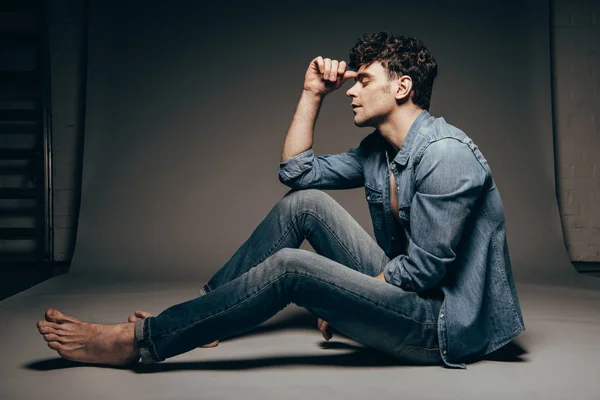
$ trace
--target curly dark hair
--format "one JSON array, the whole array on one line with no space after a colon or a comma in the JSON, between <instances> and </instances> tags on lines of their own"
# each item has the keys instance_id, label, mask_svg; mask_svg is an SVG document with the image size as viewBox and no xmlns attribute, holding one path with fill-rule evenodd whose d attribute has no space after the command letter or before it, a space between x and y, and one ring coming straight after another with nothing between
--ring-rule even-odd
<instances>
[{"instance_id":1,"label":"curly dark hair","mask_svg":"<svg viewBox=\"0 0 600 400\"><path fill-rule=\"evenodd\" d=\"M388 72L389 79L397 79L403 75L407 75L412 79L413 87L412 102L422 109L429 110L433 84L438 68L435 59L420 40L414 37L394 36L389 31L370 34L364 34L351 49L349 59L349 68L356 71L363 65L367 66L378 60Z\"/></svg>"}]
</instances>

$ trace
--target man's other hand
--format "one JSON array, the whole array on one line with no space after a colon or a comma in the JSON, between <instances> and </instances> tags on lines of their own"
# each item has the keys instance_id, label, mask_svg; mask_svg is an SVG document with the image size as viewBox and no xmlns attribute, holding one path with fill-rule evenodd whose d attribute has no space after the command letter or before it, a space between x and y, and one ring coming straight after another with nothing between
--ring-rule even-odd
<instances>
[{"instance_id":1,"label":"man's other hand","mask_svg":"<svg viewBox=\"0 0 600 400\"><path fill-rule=\"evenodd\" d=\"M322 334L325 339L325 340L329 341L332 337L332 333L333 333L332 329L327 322L320 318L319 317L317 321L318 323L318 327ZM382 281L387 283L384 276L383 271L382 273L374 277L375 278Z\"/></svg>"},{"instance_id":2,"label":"man's other hand","mask_svg":"<svg viewBox=\"0 0 600 400\"><path fill-rule=\"evenodd\" d=\"M319 56L312 60L305 74L304 90L321 97L341 87L344 82L349 79L358 76L355 71L346 70L346 61L333 60Z\"/></svg>"},{"instance_id":3,"label":"man's other hand","mask_svg":"<svg viewBox=\"0 0 600 400\"><path fill-rule=\"evenodd\" d=\"M329 341L332 337L332 329L327 322L320 318L318 318L318 327L322 334L325 340Z\"/></svg>"}]
</instances>

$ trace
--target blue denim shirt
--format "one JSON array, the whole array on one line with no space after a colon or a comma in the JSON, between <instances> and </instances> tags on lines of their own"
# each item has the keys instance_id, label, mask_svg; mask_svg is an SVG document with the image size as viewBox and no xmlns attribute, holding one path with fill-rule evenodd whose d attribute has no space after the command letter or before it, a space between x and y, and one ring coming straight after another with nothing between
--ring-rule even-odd
<instances>
[{"instance_id":1,"label":"blue denim shirt","mask_svg":"<svg viewBox=\"0 0 600 400\"><path fill-rule=\"evenodd\" d=\"M486 159L470 138L461 130L423 110L412 124L400 150L394 156L394 149L376 130L364 138L358 146L340 154L315 156L311 148L278 165L280 181L291 188L350 189L364 186L376 240L390 259L383 272L388 282L407 291L422 292L429 289L442 289L444 298L438 318L439 345L442 359L447 366L466 369L465 361L491 352L508 343L525 329L513 278L506 237L503 204ZM399 209L391 209L389 173L395 177ZM401 224L394 218L393 213L398 214Z\"/></svg>"}]
</instances>

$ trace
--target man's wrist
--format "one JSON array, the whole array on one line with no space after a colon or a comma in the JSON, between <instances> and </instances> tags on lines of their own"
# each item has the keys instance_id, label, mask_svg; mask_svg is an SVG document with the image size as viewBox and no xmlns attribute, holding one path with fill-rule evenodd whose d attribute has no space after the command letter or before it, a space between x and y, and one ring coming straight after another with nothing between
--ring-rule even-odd
<instances>
[{"instance_id":1,"label":"man's wrist","mask_svg":"<svg viewBox=\"0 0 600 400\"><path fill-rule=\"evenodd\" d=\"M325 94L319 94L312 91L304 88L302 94L302 96L321 102L325 96Z\"/></svg>"}]
</instances>

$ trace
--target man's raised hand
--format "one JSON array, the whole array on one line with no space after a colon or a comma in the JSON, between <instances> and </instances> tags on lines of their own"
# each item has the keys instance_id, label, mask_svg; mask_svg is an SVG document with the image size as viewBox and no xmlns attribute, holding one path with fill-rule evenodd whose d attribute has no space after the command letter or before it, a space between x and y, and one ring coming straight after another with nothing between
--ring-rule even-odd
<instances>
[{"instance_id":1,"label":"man's raised hand","mask_svg":"<svg viewBox=\"0 0 600 400\"><path fill-rule=\"evenodd\" d=\"M342 86L345 81L358 75L355 71L346 70L346 61L333 60L319 56L312 60L305 74L304 89L318 96L322 97Z\"/></svg>"}]
</instances>

